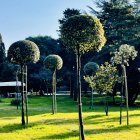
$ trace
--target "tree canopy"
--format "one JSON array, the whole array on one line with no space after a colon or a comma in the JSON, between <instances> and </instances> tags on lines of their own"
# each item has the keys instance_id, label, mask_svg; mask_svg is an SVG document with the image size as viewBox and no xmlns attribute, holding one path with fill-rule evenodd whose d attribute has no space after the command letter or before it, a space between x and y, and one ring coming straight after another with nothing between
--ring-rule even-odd
<instances>
[{"instance_id":1,"label":"tree canopy","mask_svg":"<svg viewBox=\"0 0 140 140\"><path fill-rule=\"evenodd\" d=\"M116 67L112 65L107 62L104 63L106 64L101 65L98 70L97 69L96 75L92 76L85 76L84 78L89 84L89 85L91 88L99 93L104 93L102 92L108 93L112 93L113 91L114 86L116 82L116 80L117 82L119 78L118 76L118 72Z\"/></svg>"},{"instance_id":2,"label":"tree canopy","mask_svg":"<svg viewBox=\"0 0 140 140\"><path fill-rule=\"evenodd\" d=\"M93 75L91 76L95 75L97 70L98 70L99 66L97 63L93 62L88 62L88 63L84 65L84 69L83 69L85 74L88 75Z\"/></svg>"},{"instance_id":3,"label":"tree canopy","mask_svg":"<svg viewBox=\"0 0 140 140\"><path fill-rule=\"evenodd\" d=\"M49 55L45 58L44 62L44 66L49 69L53 70L57 69L58 70L62 68L63 62L62 58L58 55L56 55L52 54L54 55Z\"/></svg>"},{"instance_id":4,"label":"tree canopy","mask_svg":"<svg viewBox=\"0 0 140 140\"><path fill-rule=\"evenodd\" d=\"M34 63L38 61L40 57L40 52L37 46L34 42L27 40L21 40L23 41L18 41L12 44L9 49L8 52L8 60L9 60L14 63L19 64L24 64L29 62L33 62Z\"/></svg>"},{"instance_id":5,"label":"tree canopy","mask_svg":"<svg viewBox=\"0 0 140 140\"><path fill-rule=\"evenodd\" d=\"M65 46L67 46L68 51L69 50L73 50L76 54L78 47L80 52L80 53L84 53L94 49L99 51L104 45L106 41L105 37L104 36L104 31L102 25L98 19L94 17L86 15L77 15L69 18L60 26L60 37L62 40Z\"/></svg>"}]
</instances>

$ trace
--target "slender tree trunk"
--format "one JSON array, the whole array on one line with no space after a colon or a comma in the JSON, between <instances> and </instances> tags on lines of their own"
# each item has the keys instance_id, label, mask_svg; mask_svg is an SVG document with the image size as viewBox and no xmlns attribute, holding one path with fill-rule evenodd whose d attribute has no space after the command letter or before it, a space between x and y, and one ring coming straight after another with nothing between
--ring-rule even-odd
<instances>
[{"instance_id":1,"label":"slender tree trunk","mask_svg":"<svg viewBox=\"0 0 140 140\"><path fill-rule=\"evenodd\" d=\"M91 91L91 109L93 109L93 88Z\"/></svg>"},{"instance_id":2,"label":"slender tree trunk","mask_svg":"<svg viewBox=\"0 0 140 140\"><path fill-rule=\"evenodd\" d=\"M74 65L73 68L73 97L74 101L78 101L78 97L77 88L77 80L76 82L75 77L77 77L77 69L75 69ZM77 60L77 54L76 56L76 62ZM74 64L76 65L78 64ZM76 67L77 67L78 66L76 66Z\"/></svg>"},{"instance_id":3,"label":"slender tree trunk","mask_svg":"<svg viewBox=\"0 0 140 140\"><path fill-rule=\"evenodd\" d=\"M106 93L105 98L105 112L107 117L108 115L108 99L106 98L108 98Z\"/></svg>"},{"instance_id":4,"label":"slender tree trunk","mask_svg":"<svg viewBox=\"0 0 140 140\"><path fill-rule=\"evenodd\" d=\"M78 98L78 102L79 116L79 123L80 135L79 139L80 137L80 140L85 140L84 131L83 121L82 116L82 109L81 94L81 81L80 76L81 64L80 60L81 54L80 56L79 48L78 48L76 57L77 59L77 88Z\"/></svg>"},{"instance_id":5,"label":"slender tree trunk","mask_svg":"<svg viewBox=\"0 0 140 140\"><path fill-rule=\"evenodd\" d=\"M124 74L124 78L125 90L126 104L126 109L127 121L127 125L129 125L129 111L128 98L128 93L127 82L126 69L124 65L122 65L123 70Z\"/></svg>"},{"instance_id":6,"label":"slender tree trunk","mask_svg":"<svg viewBox=\"0 0 140 140\"><path fill-rule=\"evenodd\" d=\"M122 69L122 82L121 93L121 97L120 110L120 124L122 124L122 112L123 100L124 87L124 74Z\"/></svg>"},{"instance_id":7,"label":"slender tree trunk","mask_svg":"<svg viewBox=\"0 0 140 140\"><path fill-rule=\"evenodd\" d=\"M55 72L53 73L52 82L52 114L56 113L55 112L55 104L54 101L55 103L54 95L54 91L55 93L54 88L54 78Z\"/></svg>"},{"instance_id":8,"label":"slender tree trunk","mask_svg":"<svg viewBox=\"0 0 140 140\"><path fill-rule=\"evenodd\" d=\"M26 93L25 91L26 104L26 124L28 124L28 101L27 88L27 64L25 67L25 89Z\"/></svg>"},{"instance_id":9,"label":"slender tree trunk","mask_svg":"<svg viewBox=\"0 0 140 140\"><path fill-rule=\"evenodd\" d=\"M69 86L70 96L72 99L72 77L70 73L69 80Z\"/></svg>"},{"instance_id":10,"label":"slender tree trunk","mask_svg":"<svg viewBox=\"0 0 140 140\"><path fill-rule=\"evenodd\" d=\"M57 105L56 92L56 70L55 68L54 77L54 101L55 109L55 113L57 113Z\"/></svg>"},{"instance_id":11,"label":"slender tree trunk","mask_svg":"<svg viewBox=\"0 0 140 140\"><path fill-rule=\"evenodd\" d=\"M18 98L19 91L18 78L18 71L17 69L16 76L16 98L18 102L19 100L19 96ZM17 111L18 109L19 104L17 102ZM19 101L19 103L20 103L20 102Z\"/></svg>"},{"instance_id":12,"label":"slender tree trunk","mask_svg":"<svg viewBox=\"0 0 140 140\"><path fill-rule=\"evenodd\" d=\"M21 65L21 82L22 94L21 92L22 100L22 125L25 125L24 110L24 65Z\"/></svg>"}]
</instances>

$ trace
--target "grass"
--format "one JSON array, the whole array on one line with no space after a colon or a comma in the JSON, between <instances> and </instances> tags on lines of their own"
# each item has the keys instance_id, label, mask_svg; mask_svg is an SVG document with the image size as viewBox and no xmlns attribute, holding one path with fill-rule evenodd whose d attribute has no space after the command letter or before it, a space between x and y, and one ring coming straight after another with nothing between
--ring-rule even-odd
<instances>
[{"instance_id":1,"label":"grass","mask_svg":"<svg viewBox=\"0 0 140 140\"><path fill-rule=\"evenodd\" d=\"M11 99L5 98L1 99L0 106L0 140L79 140L79 134L78 130L79 128L78 124L77 103L75 102L67 96L59 96L57 101L58 103L58 113L54 115L51 114L51 96L41 97L33 96L35 97L29 97L29 124L25 126L21 126L21 109L17 110L15 106L11 106L10 103ZM84 125L86 140L140 140L140 134L139 136L140 128L140 113L139 106L134 106L129 109L130 120L130 124L128 127L126 124L126 115L125 108L123 108L123 121L121 126L119 123L119 106L113 106L113 105L109 107L109 116L105 116L104 107L99 96L94 99L94 106L93 110L89 109L89 98L83 98L83 117ZM139 102L139 100L136 101Z\"/></svg>"}]
</instances>

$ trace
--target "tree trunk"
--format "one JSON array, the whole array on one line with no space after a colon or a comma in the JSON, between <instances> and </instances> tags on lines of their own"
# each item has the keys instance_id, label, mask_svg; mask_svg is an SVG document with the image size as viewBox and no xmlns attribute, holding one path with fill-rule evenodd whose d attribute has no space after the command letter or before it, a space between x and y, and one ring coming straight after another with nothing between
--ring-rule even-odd
<instances>
[{"instance_id":1,"label":"tree trunk","mask_svg":"<svg viewBox=\"0 0 140 140\"><path fill-rule=\"evenodd\" d=\"M81 54L80 56L79 48L78 48L76 56L77 60L77 88L78 98L78 102L79 116L79 123L80 135L79 139L80 137L80 140L85 140L84 131L84 129L82 117L82 109L81 94L81 81L80 76L81 64L80 60Z\"/></svg>"},{"instance_id":2,"label":"tree trunk","mask_svg":"<svg viewBox=\"0 0 140 140\"><path fill-rule=\"evenodd\" d=\"M21 65L21 82L22 94L21 92L22 100L22 125L25 125L24 110L24 65Z\"/></svg>"},{"instance_id":3,"label":"tree trunk","mask_svg":"<svg viewBox=\"0 0 140 140\"><path fill-rule=\"evenodd\" d=\"M77 80L76 82L75 77L77 77L77 70L76 72L77 68L76 70L74 66L73 67L73 97L74 101L77 101L78 97L77 88ZM76 56L76 62L77 60L77 54Z\"/></svg>"},{"instance_id":4,"label":"tree trunk","mask_svg":"<svg viewBox=\"0 0 140 140\"><path fill-rule=\"evenodd\" d=\"M105 111L107 117L108 115L108 97L106 92L105 99Z\"/></svg>"},{"instance_id":5,"label":"tree trunk","mask_svg":"<svg viewBox=\"0 0 140 140\"><path fill-rule=\"evenodd\" d=\"M56 113L55 112L55 105L54 92L55 92L54 89L54 80L55 72L53 73L52 82L52 114Z\"/></svg>"},{"instance_id":6,"label":"tree trunk","mask_svg":"<svg viewBox=\"0 0 140 140\"><path fill-rule=\"evenodd\" d=\"M55 68L54 77L54 101L55 109L55 113L57 113L57 105L56 92L56 70Z\"/></svg>"},{"instance_id":7,"label":"tree trunk","mask_svg":"<svg viewBox=\"0 0 140 140\"><path fill-rule=\"evenodd\" d=\"M120 124L122 124L122 112L123 100L124 87L124 74L122 69L122 82L121 93L121 97L120 110Z\"/></svg>"},{"instance_id":8,"label":"tree trunk","mask_svg":"<svg viewBox=\"0 0 140 140\"><path fill-rule=\"evenodd\" d=\"M127 120L127 125L129 125L129 111L128 98L128 93L127 82L126 69L124 65L122 65L124 76L125 92L126 102L126 106Z\"/></svg>"},{"instance_id":9,"label":"tree trunk","mask_svg":"<svg viewBox=\"0 0 140 140\"><path fill-rule=\"evenodd\" d=\"M27 64L25 67L25 91L27 92L25 92L26 106L26 124L28 124L28 101L27 88Z\"/></svg>"},{"instance_id":10,"label":"tree trunk","mask_svg":"<svg viewBox=\"0 0 140 140\"><path fill-rule=\"evenodd\" d=\"M18 102L19 100L20 101L18 95L19 97L19 91L18 78L18 71L17 69L16 76L16 98ZM17 111L18 109L18 105L19 107L20 102L19 103L19 104L17 102Z\"/></svg>"},{"instance_id":11,"label":"tree trunk","mask_svg":"<svg viewBox=\"0 0 140 140\"><path fill-rule=\"evenodd\" d=\"M91 109L93 109L93 88L91 91Z\"/></svg>"}]
</instances>

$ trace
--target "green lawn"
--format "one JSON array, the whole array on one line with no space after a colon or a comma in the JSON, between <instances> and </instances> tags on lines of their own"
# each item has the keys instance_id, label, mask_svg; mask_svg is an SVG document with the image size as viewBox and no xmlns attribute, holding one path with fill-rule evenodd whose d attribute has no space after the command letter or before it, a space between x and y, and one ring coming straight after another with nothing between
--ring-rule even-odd
<instances>
[{"instance_id":1,"label":"green lawn","mask_svg":"<svg viewBox=\"0 0 140 140\"><path fill-rule=\"evenodd\" d=\"M21 126L21 109L17 110L15 106L11 106L10 103L11 99L1 99L0 106L0 140L79 140L78 136L79 134L78 130L79 128L78 124L77 103L75 102L67 96L58 96L58 113L54 115L51 114L51 98L49 95L44 97L29 97L29 124L25 126ZM104 107L100 102L98 97L94 97L95 104L94 105L94 109L89 109L89 99L85 98L83 100L83 117L85 132L86 140L140 140L140 110L139 106L131 107L129 112L130 116L130 125L126 126L126 117L125 107L123 110L123 121L121 126L119 123L119 106L109 106L109 116L105 116Z\"/></svg>"}]
</instances>

